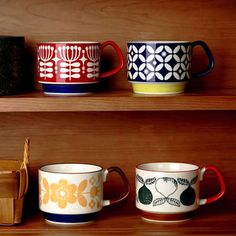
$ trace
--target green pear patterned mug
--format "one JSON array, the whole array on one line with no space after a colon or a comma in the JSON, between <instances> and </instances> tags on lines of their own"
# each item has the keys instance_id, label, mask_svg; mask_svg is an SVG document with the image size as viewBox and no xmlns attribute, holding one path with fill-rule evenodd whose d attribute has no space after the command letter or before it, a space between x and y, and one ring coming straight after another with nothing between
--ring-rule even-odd
<instances>
[{"instance_id":1,"label":"green pear patterned mug","mask_svg":"<svg viewBox=\"0 0 236 236\"><path fill-rule=\"evenodd\" d=\"M140 211L142 217L147 220L154 221L177 221L191 218L193 212L201 205L208 204L217 200L223 196L225 191L225 185L222 176L215 166L206 166L202 168L192 164L164 162L159 163L151 163L141 164L136 167L136 206ZM199 189L200 181L202 181L206 171L212 171L216 174L220 187L220 192L214 196L204 199L200 199L199 194Z\"/></svg>"}]
</instances>

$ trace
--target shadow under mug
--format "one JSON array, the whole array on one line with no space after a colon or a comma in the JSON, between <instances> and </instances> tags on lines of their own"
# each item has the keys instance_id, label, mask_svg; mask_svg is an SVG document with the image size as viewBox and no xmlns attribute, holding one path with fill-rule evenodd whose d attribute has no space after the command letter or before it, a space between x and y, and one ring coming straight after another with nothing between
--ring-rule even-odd
<instances>
[{"instance_id":1,"label":"shadow under mug","mask_svg":"<svg viewBox=\"0 0 236 236\"><path fill-rule=\"evenodd\" d=\"M134 93L147 94L176 94L184 92L187 82L193 78L198 78L206 75L213 69L214 63L214 58L209 48L205 42L201 41L196 41L192 42L186 41L149 41L139 42L133 41L128 43L128 80L132 85ZM192 49L197 46L201 46L204 50L208 59L208 65L206 69L196 73L191 73L191 67Z\"/></svg>"},{"instance_id":2,"label":"shadow under mug","mask_svg":"<svg viewBox=\"0 0 236 236\"><path fill-rule=\"evenodd\" d=\"M124 62L123 55L118 45L112 41L107 41L102 43L96 42L47 42L39 43L37 52L38 64L38 72L37 79L40 84L42 84L43 90L45 94L54 95L82 95L91 93L96 90L96 85L101 80L99 79L111 76L119 72L123 68ZM118 65L109 71L100 73L101 55L105 47L112 46L116 53L118 60Z\"/></svg>"},{"instance_id":3,"label":"shadow under mug","mask_svg":"<svg viewBox=\"0 0 236 236\"><path fill-rule=\"evenodd\" d=\"M123 171L118 167L112 167L105 169L99 166L90 164L73 164L66 163L62 164L57 164L45 165L39 169L39 209L44 212L45 219L49 222L59 224L77 224L86 223L95 220L103 207L119 202L126 198L130 192L130 186L127 178ZM112 172L116 172L120 175L125 187L124 192L118 197L114 199L106 200L103 199L103 182L107 180L107 175Z\"/></svg>"},{"instance_id":4,"label":"shadow under mug","mask_svg":"<svg viewBox=\"0 0 236 236\"><path fill-rule=\"evenodd\" d=\"M142 218L151 221L176 221L185 220L191 218L196 209L201 205L209 204L217 200L223 196L225 191L225 185L222 176L215 166L206 166L202 168L192 164L164 162L159 163L149 163L141 164L136 167L136 206L140 211ZM211 197L204 199L200 199L200 183L203 179L204 175L206 171L213 171L216 175L218 181L220 185L220 189L219 193Z\"/></svg>"}]
</instances>

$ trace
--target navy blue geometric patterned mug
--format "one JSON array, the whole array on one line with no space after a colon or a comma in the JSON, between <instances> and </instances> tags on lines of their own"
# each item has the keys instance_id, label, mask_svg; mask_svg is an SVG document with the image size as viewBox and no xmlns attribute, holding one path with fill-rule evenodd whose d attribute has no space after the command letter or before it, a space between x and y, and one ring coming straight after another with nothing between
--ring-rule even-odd
<instances>
[{"instance_id":1,"label":"navy blue geometric patterned mug","mask_svg":"<svg viewBox=\"0 0 236 236\"><path fill-rule=\"evenodd\" d=\"M140 42L135 41L131 42L128 42L128 81L132 83L133 89L135 93L152 94L174 94L184 92L186 83L192 78L198 78L206 75L213 69L214 63L214 58L209 48L205 42L201 41L196 41L192 42L186 41L148 41ZM201 46L204 50L208 58L208 67L202 71L195 73L191 73L191 67L192 49L196 46Z\"/></svg>"}]
</instances>

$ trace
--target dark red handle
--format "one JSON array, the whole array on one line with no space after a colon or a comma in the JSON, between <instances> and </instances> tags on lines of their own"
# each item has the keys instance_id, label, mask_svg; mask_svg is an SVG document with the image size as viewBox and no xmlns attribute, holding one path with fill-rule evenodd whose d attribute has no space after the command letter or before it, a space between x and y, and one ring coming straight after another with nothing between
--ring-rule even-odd
<instances>
[{"instance_id":1,"label":"dark red handle","mask_svg":"<svg viewBox=\"0 0 236 236\"><path fill-rule=\"evenodd\" d=\"M124 182L125 190L120 196L110 200L104 200L103 202L103 206L105 206L113 204L121 201L127 197L129 195L130 191L130 186L127 178L124 172L118 167L111 167L106 170L105 169L104 175L105 173L104 179L106 179L106 177L109 173L113 172L117 172L119 174L123 181Z\"/></svg>"},{"instance_id":2,"label":"dark red handle","mask_svg":"<svg viewBox=\"0 0 236 236\"><path fill-rule=\"evenodd\" d=\"M225 192L225 184L223 178L221 174L216 167L212 166L206 166L201 169L201 181L203 178L203 176L205 172L209 170L213 171L216 175L220 185L220 192L217 194L211 197L204 199L200 199L199 204L199 205L203 205L211 203L217 200L223 196Z\"/></svg>"},{"instance_id":3,"label":"dark red handle","mask_svg":"<svg viewBox=\"0 0 236 236\"><path fill-rule=\"evenodd\" d=\"M124 64L124 60L123 55L120 48L119 47L115 42L111 41L106 41L101 44L101 50L103 51L106 46L112 46L114 48L118 58L119 64L114 68L110 71L106 72L104 72L100 73L100 78L103 78L111 76L117 73L123 68Z\"/></svg>"}]
</instances>

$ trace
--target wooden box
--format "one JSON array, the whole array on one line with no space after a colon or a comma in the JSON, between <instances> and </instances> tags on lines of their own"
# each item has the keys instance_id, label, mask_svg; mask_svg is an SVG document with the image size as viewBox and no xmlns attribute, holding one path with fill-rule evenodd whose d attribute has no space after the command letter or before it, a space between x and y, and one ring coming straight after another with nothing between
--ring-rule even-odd
<instances>
[{"instance_id":1,"label":"wooden box","mask_svg":"<svg viewBox=\"0 0 236 236\"><path fill-rule=\"evenodd\" d=\"M28 180L29 146L29 139L26 139L24 150L24 155L23 160L0 160L0 225L11 225L21 223L23 207L24 197L27 191L28 187Z\"/></svg>"}]
</instances>

